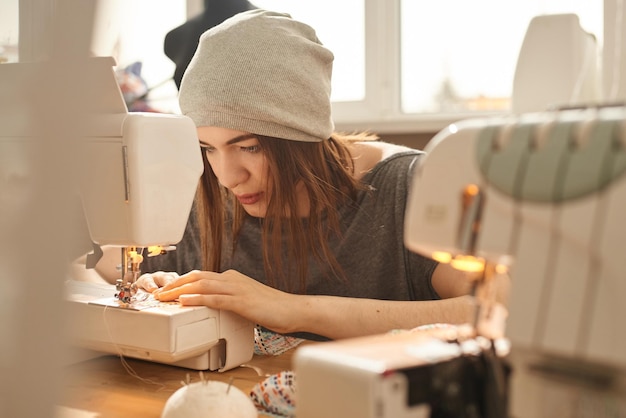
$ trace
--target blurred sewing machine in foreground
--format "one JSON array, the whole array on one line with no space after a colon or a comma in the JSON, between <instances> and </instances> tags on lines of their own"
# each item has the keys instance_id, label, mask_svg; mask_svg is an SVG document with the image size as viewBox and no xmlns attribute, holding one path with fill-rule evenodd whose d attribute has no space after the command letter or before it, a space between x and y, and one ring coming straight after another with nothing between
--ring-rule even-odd
<instances>
[{"instance_id":1,"label":"blurred sewing machine in foreground","mask_svg":"<svg viewBox=\"0 0 626 418\"><path fill-rule=\"evenodd\" d=\"M511 345L511 356L499 356L496 350L463 351L465 342L482 340L436 337L420 334L388 335L302 347L295 356L298 376L298 418L322 416L365 417L467 417L506 416L525 417L626 416L626 333L620 321L626 317L626 259L624 253L626 234L626 106L533 113L499 118L470 120L449 126L433 138L416 168L406 214L405 243L409 249L464 270L486 271L481 281L488 284L490 272L509 271L512 280L506 336ZM509 359L514 367L509 389L506 379ZM480 324L474 325L476 336L481 336ZM489 300L479 300L479 306L489 306ZM473 393L468 385L478 385Z\"/></svg>"},{"instance_id":2,"label":"blurred sewing machine in foreground","mask_svg":"<svg viewBox=\"0 0 626 418\"><path fill-rule=\"evenodd\" d=\"M160 303L147 293L135 290L133 284L140 274L143 256L156 256L172 249L181 240L190 213L196 189L203 167L194 124L189 118L178 115L128 112L113 72L114 60L110 58L88 58L85 64L88 93L84 97L94 97L84 120L78 117L72 131L80 137L72 151L77 163L77 184L61 186L76 187L94 250L87 259L93 268L101 254L101 246L118 247L120 251L121 273L116 285L68 280L66 289L68 305L67 326L71 346L90 350L176 365L201 370L226 370L240 365L252 357L254 337L252 324L237 315L203 307L184 307L176 303ZM7 107L16 117L4 117L0 133L0 148L12 157L8 166L3 169L8 177L18 176L28 178L28 149L37 142L29 140L28 109L17 103ZM27 84L40 70L36 63L2 64L0 71L5 89Z\"/></svg>"}]
</instances>

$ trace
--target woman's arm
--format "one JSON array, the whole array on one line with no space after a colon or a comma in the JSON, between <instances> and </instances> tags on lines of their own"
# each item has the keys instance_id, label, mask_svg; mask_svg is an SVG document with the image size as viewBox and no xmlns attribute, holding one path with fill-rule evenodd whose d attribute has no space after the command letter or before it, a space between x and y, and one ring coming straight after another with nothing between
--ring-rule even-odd
<instances>
[{"instance_id":1,"label":"woman's arm","mask_svg":"<svg viewBox=\"0 0 626 418\"><path fill-rule=\"evenodd\" d=\"M395 329L410 329L423 325L437 323L464 324L469 323L473 320L475 309L474 299L469 296L463 296L447 299L428 301L393 301L350 298L330 296L300 296L301 300L295 301L295 309L301 313L290 316L295 320L299 319L298 331L308 332L325 336L332 339L348 338L369 335L385 333Z\"/></svg>"},{"instance_id":2,"label":"woman's arm","mask_svg":"<svg viewBox=\"0 0 626 418\"><path fill-rule=\"evenodd\" d=\"M262 284L236 271L231 270L223 273L193 271L171 281L159 274L145 275L140 280L141 285L149 291L153 290L156 298L163 301L179 300L183 305L204 305L212 308L232 311L275 332L284 333L307 332L324 336L333 339L345 338L383 333L395 329L408 329L427 324L440 323L462 324L472 322L476 311L474 299L466 294L470 286L451 286L448 291L460 293L445 299L432 301L392 301L326 296L296 295L283 292ZM448 283L443 277L447 267L437 267L433 278L435 287L443 288L437 282ZM458 275L453 278L463 280Z\"/></svg>"},{"instance_id":3,"label":"woman's arm","mask_svg":"<svg viewBox=\"0 0 626 418\"><path fill-rule=\"evenodd\" d=\"M393 329L410 329L418 326L437 323L460 324L473 324L478 313L477 299L470 295L472 287L468 274L452 269L449 265L439 264L433 275L433 285L443 299L427 301L388 301L334 297L330 296L301 296L299 301L295 300L294 309L297 313L291 317L300 321L296 326L297 330L320 334L334 339L354 337L388 332ZM501 335L506 315L506 307L509 285L509 277L505 275L493 276L482 291L490 297L487 309L480 312L481 320L485 321L481 326L481 331L494 336Z\"/></svg>"}]
</instances>

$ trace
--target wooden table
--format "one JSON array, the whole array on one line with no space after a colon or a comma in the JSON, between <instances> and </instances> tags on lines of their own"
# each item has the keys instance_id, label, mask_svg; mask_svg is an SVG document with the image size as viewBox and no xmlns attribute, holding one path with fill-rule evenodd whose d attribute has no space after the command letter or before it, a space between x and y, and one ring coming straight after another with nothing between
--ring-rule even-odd
<instances>
[{"instance_id":1,"label":"wooden table","mask_svg":"<svg viewBox=\"0 0 626 418\"><path fill-rule=\"evenodd\" d=\"M182 383L189 376L191 382L200 381L200 375L198 371L139 360L114 356L104 356L69 366L65 369L64 386L59 404L58 418L85 418L89 417L110 418L159 418L167 399L177 390L182 387ZM226 372L204 372L204 379L228 382L232 379L232 384L247 394L255 384L262 381L269 375L292 369L291 361L296 348L277 356L254 356L252 360L242 366Z\"/></svg>"}]
</instances>

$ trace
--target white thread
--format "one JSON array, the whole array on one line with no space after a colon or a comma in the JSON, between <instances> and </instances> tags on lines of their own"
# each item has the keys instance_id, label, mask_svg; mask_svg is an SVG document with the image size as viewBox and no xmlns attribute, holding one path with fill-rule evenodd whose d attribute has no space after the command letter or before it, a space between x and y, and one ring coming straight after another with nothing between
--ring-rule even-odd
<instances>
[{"instance_id":1,"label":"white thread","mask_svg":"<svg viewBox=\"0 0 626 418\"><path fill-rule=\"evenodd\" d=\"M255 371L259 377L269 377L271 374L266 373L259 367L249 364L241 364L240 367L243 368L249 368Z\"/></svg>"}]
</instances>

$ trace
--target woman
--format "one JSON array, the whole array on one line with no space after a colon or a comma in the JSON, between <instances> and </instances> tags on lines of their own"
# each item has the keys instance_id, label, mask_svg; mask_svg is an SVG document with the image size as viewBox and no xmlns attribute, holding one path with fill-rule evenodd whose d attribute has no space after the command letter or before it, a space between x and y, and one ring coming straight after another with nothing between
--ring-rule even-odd
<instances>
[{"instance_id":1,"label":"woman","mask_svg":"<svg viewBox=\"0 0 626 418\"><path fill-rule=\"evenodd\" d=\"M471 321L474 309L467 278L460 272L408 251L403 245L403 221L411 169L422 152L382 142L367 135L342 136L333 132L330 99L330 84L333 56L318 40L312 28L283 14L258 10L238 14L206 32L183 78L180 93L181 111L195 121L203 154L205 171L202 177L195 208L184 242L174 254L145 260L144 271L156 271L141 277L138 283L161 301L179 300L183 305L200 305L233 311L276 333L335 339L387 332L392 329L414 327L435 322L462 323ZM176 270L187 274L164 273Z\"/></svg>"}]
</instances>

